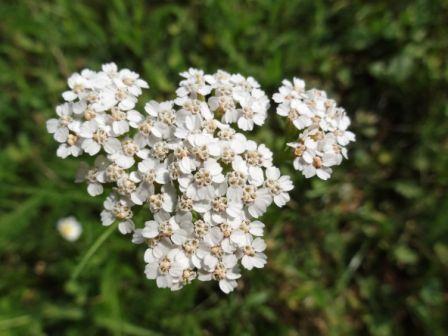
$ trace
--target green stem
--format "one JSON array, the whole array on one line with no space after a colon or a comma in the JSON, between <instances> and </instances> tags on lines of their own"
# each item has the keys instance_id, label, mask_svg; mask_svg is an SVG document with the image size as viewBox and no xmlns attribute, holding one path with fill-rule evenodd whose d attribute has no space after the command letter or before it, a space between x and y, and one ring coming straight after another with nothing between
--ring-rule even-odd
<instances>
[{"instance_id":1,"label":"green stem","mask_svg":"<svg viewBox=\"0 0 448 336\"><path fill-rule=\"evenodd\" d=\"M112 225L100 235L92 245L87 251L80 262L76 267L72 275L70 281L74 281L78 278L80 274L87 264L91 258L101 246L115 230L117 226L116 222L115 224Z\"/></svg>"}]
</instances>

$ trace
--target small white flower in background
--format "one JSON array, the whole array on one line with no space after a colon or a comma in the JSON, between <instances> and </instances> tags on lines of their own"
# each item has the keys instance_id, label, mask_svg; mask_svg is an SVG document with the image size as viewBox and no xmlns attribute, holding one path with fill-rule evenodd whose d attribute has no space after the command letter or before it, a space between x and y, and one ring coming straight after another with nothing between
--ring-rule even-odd
<instances>
[{"instance_id":1,"label":"small white flower in background","mask_svg":"<svg viewBox=\"0 0 448 336\"><path fill-rule=\"evenodd\" d=\"M80 236L82 232L82 228L81 224L77 221L75 217L70 216L70 217L63 218L57 221L57 228L62 237L66 240L72 242L76 241Z\"/></svg>"},{"instance_id":2,"label":"small white flower in background","mask_svg":"<svg viewBox=\"0 0 448 336\"><path fill-rule=\"evenodd\" d=\"M351 142L355 142L355 134L347 130L350 124L350 120L343 108L339 107L333 99L329 99L324 91L313 89L305 90L305 81L294 77L293 82L284 79L278 92L273 95L274 101L279 104L277 108L277 114L286 118L299 132L297 141L286 144L293 148L294 160L293 165L296 170L301 171L306 178L317 176L325 181L331 177L333 167L341 164L343 159L348 157L346 146Z\"/></svg>"}]
</instances>

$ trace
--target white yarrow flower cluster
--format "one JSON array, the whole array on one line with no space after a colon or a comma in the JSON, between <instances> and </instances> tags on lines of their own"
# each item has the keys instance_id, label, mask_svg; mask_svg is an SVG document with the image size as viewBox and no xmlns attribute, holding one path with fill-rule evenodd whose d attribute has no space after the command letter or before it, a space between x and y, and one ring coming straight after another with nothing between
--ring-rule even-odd
<instances>
[{"instance_id":1,"label":"white yarrow flower cluster","mask_svg":"<svg viewBox=\"0 0 448 336\"><path fill-rule=\"evenodd\" d=\"M66 102L56 108L58 119L51 119L47 121L47 130L53 135L55 140L60 143L57 153L58 157L78 156L85 152L91 156L98 154L103 149L110 154L116 147L116 138L128 132L137 112L133 110L136 104L138 96L142 94L142 88L149 88L148 84L144 80L140 79L138 74L127 69L118 71L117 66L113 63L103 65L102 71L96 72L86 69L81 72L73 74L68 80L69 90L64 92L62 96Z\"/></svg>"},{"instance_id":2,"label":"white yarrow flower cluster","mask_svg":"<svg viewBox=\"0 0 448 336\"><path fill-rule=\"evenodd\" d=\"M151 101L145 104L144 111L136 111L135 106L142 89L149 86L130 70L118 70L114 64L108 64L98 73L88 70L69 78L70 90L62 94L68 102L57 109L59 118L48 121L48 129L61 144L57 154L63 157L77 156L84 152L96 158L91 166L83 162L76 181L86 183L89 194L93 196L103 194L106 185L112 187L112 192L107 196L101 216L102 223L107 226L117 221L120 232L131 235L135 244L147 243L145 273L148 278L156 280L158 287L176 290L196 279L203 281L216 280L223 292L228 293L234 289L240 276L240 265L245 269L262 268L266 262L263 234L264 224L258 220L272 203L282 208L289 200L288 192L293 188L291 178L282 175L272 162L272 152L264 145L250 140L233 128L232 124L247 132L264 123L269 105L269 99L254 79L219 71L211 76L195 68L184 72L174 100L162 102ZM142 209L147 220L143 225L136 225L133 214Z\"/></svg>"},{"instance_id":3,"label":"white yarrow flower cluster","mask_svg":"<svg viewBox=\"0 0 448 336\"><path fill-rule=\"evenodd\" d=\"M347 151L346 146L351 142L355 141L355 134L347 130L351 121L342 107L338 107L336 102L332 99L328 98L326 92L315 89L306 90L304 81L295 77L292 82L288 80L284 80L278 92L273 95L273 100L278 104L277 114L287 118L300 132L296 141L287 144L293 151L295 158L293 164L295 169L302 172L305 177L309 178L317 175L320 179L327 180L331 175L333 166L340 165L343 159L347 159Z\"/></svg>"}]
</instances>

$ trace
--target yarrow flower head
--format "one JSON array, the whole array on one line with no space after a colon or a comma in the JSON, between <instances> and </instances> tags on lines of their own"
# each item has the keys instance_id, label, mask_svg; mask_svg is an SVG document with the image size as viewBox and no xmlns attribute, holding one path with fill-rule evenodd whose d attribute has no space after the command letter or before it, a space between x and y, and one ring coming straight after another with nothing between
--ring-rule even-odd
<instances>
[{"instance_id":1,"label":"yarrow flower head","mask_svg":"<svg viewBox=\"0 0 448 336\"><path fill-rule=\"evenodd\" d=\"M77 182L86 182L89 195L96 196L109 190L100 219L105 226L117 222L120 233L132 235L132 242L147 245L144 259L146 263L145 273L148 278L155 280L159 287L178 290L195 279L202 281L217 281L222 291L228 293L237 286L241 266L246 269L261 268L266 264L265 245L263 238L264 225L259 219L272 203L280 207L290 200L288 193L293 187L290 177L281 175L280 170L273 165L273 153L263 144L257 144L235 129L249 131L265 122L270 101L254 78L220 71L210 75L198 69L190 69L183 73L175 99L163 102L148 101L142 111L136 108L137 98L148 85L139 75L127 69L119 70L115 64L105 64L100 72L85 70L70 77L68 82L70 89L62 95L67 102L57 108L58 118L47 121L48 130L60 144L57 154L62 157L82 155L95 156L94 164L83 163L77 176ZM142 224L134 222L134 215L141 211L146 221Z\"/></svg>"},{"instance_id":2,"label":"yarrow flower head","mask_svg":"<svg viewBox=\"0 0 448 336\"><path fill-rule=\"evenodd\" d=\"M286 118L299 132L296 141L287 144L292 150L295 158L293 164L295 169L301 171L306 178L317 176L324 180L330 178L334 166L340 165L344 158L347 159L347 145L355 140L355 135L348 128L350 124L350 120L343 108L338 106L334 100L327 97L326 92L315 89L306 90L304 81L295 77L292 82L288 80L284 80L278 92L273 95L273 99L277 104L277 114Z\"/></svg>"},{"instance_id":3,"label":"yarrow flower head","mask_svg":"<svg viewBox=\"0 0 448 336\"><path fill-rule=\"evenodd\" d=\"M134 121L136 113L134 109L138 97L142 92L142 88L149 88L148 84L135 73L127 69L118 71L117 66L113 63L103 65L101 72L95 72L87 69L73 75L67 80L70 90L66 91L62 95L66 102L55 109L59 118L47 120L47 130L54 135L54 139L61 144L57 151L57 155L63 158L70 156L78 156L85 152L91 156L98 154L102 149L111 151L116 142L116 138L128 132L130 122Z\"/></svg>"}]
</instances>

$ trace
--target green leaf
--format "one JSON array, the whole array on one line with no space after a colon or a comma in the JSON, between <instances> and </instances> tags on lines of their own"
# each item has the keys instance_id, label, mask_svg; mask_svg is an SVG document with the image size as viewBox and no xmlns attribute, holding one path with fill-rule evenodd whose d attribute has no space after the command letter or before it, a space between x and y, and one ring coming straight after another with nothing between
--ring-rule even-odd
<instances>
[{"instance_id":1,"label":"green leaf","mask_svg":"<svg viewBox=\"0 0 448 336\"><path fill-rule=\"evenodd\" d=\"M394 249L394 255L396 259L399 263L406 264L415 264L418 260L418 255L415 253L416 252L405 245L400 245Z\"/></svg>"}]
</instances>

